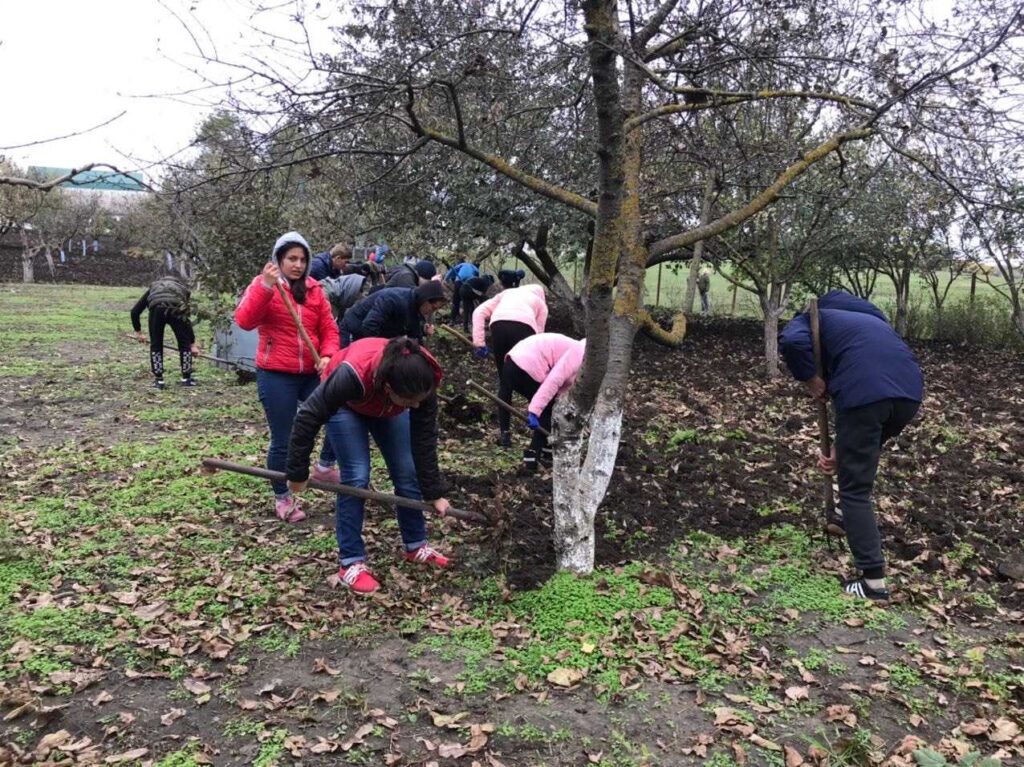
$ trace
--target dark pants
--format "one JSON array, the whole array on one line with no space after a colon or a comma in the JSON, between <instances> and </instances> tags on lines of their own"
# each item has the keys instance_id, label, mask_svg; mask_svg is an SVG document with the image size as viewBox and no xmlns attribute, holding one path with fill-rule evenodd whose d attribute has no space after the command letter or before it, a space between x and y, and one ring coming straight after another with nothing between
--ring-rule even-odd
<instances>
[{"instance_id":1,"label":"dark pants","mask_svg":"<svg viewBox=\"0 0 1024 767\"><path fill-rule=\"evenodd\" d=\"M151 371L156 379L162 380L164 376L164 343L165 327L169 325L174 333L179 353L182 380L190 378L193 371L193 359L190 348L195 339L194 333L188 319L177 315L170 315L158 309L150 308L148 315L148 325L151 354Z\"/></svg>"},{"instance_id":2,"label":"dark pants","mask_svg":"<svg viewBox=\"0 0 1024 767\"><path fill-rule=\"evenodd\" d=\"M264 409L271 435L267 458L267 468L274 471L286 472L287 453L293 423L298 407L319 385L318 374L294 374L257 368L257 386L259 398ZM326 465L332 465L336 460L329 439L325 437L319 460ZM272 485L276 495L280 496L288 493L287 483L274 481Z\"/></svg>"},{"instance_id":3,"label":"dark pants","mask_svg":"<svg viewBox=\"0 0 1024 767\"><path fill-rule=\"evenodd\" d=\"M453 284L453 292L451 304L452 312L451 317L453 323L458 319L460 313L461 299L461 292L462 282L456 279Z\"/></svg>"},{"instance_id":4,"label":"dark pants","mask_svg":"<svg viewBox=\"0 0 1024 767\"><path fill-rule=\"evenodd\" d=\"M497 369L499 385L506 356L517 343L535 334L533 328L525 323L514 321L503 320L490 323L494 361Z\"/></svg>"},{"instance_id":5,"label":"dark pants","mask_svg":"<svg viewBox=\"0 0 1024 767\"><path fill-rule=\"evenodd\" d=\"M836 411L836 450L840 504L849 545L856 567L864 572L866 578L880 578L884 576L885 561L882 553L877 521L872 507L871 496L883 443L900 433L915 416L921 404L910 400L890 398L856 408Z\"/></svg>"},{"instance_id":6,"label":"dark pants","mask_svg":"<svg viewBox=\"0 0 1024 767\"><path fill-rule=\"evenodd\" d=\"M464 332L468 334L470 330L473 313L475 309L483 300L483 296L479 295L468 285L460 286L461 298L462 321Z\"/></svg>"},{"instance_id":7,"label":"dark pants","mask_svg":"<svg viewBox=\"0 0 1024 767\"><path fill-rule=\"evenodd\" d=\"M540 383L536 381L513 361L510 359L505 361L499 393L499 397L511 405L511 396L514 391L530 401L540 387ZM535 430L532 437L530 447L538 456L547 445L547 437L539 430ZM542 427L550 432L554 400L544 409L539 419ZM499 414L499 424L501 431L508 431L510 424L510 414L503 407Z\"/></svg>"},{"instance_id":8,"label":"dark pants","mask_svg":"<svg viewBox=\"0 0 1024 767\"><path fill-rule=\"evenodd\" d=\"M533 328L522 322L504 320L490 323L493 356L497 371L498 384L500 393L503 370L506 356L518 342L535 334ZM498 407L498 414L499 424L504 424L501 431L508 431L509 425L509 415L504 408Z\"/></svg>"}]
</instances>

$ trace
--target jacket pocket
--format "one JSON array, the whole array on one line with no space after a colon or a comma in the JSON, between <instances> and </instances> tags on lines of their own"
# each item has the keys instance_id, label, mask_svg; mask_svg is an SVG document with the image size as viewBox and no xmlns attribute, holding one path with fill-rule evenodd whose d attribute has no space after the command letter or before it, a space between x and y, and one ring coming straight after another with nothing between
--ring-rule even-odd
<instances>
[{"instance_id":1,"label":"jacket pocket","mask_svg":"<svg viewBox=\"0 0 1024 767\"><path fill-rule=\"evenodd\" d=\"M269 361L271 352L272 340L274 339L268 338L264 345L262 359L262 366L266 367Z\"/></svg>"}]
</instances>

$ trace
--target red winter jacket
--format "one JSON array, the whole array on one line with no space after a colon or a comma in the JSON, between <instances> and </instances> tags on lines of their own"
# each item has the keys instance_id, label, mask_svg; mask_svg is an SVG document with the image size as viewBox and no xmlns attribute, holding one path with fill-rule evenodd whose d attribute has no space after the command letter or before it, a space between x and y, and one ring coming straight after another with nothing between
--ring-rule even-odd
<instances>
[{"instance_id":1,"label":"red winter jacket","mask_svg":"<svg viewBox=\"0 0 1024 767\"><path fill-rule=\"evenodd\" d=\"M258 275L248 287L235 312L235 320L240 327L246 330L258 329L259 342L255 365L261 369L297 374L316 373L315 363L276 287L268 288L263 283L262 276ZM283 286L290 302L296 308L303 326L321 357L333 356L339 349L339 333L331 312L330 304L317 280L306 277L306 301L298 305L287 286Z\"/></svg>"}]
</instances>

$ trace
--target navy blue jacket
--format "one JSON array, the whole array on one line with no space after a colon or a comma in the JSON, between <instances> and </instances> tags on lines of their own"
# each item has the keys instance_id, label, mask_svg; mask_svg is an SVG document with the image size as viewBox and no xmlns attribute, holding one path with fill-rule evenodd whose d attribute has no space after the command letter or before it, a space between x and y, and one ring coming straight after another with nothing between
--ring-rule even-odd
<instances>
[{"instance_id":1,"label":"navy blue jacket","mask_svg":"<svg viewBox=\"0 0 1024 767\"><path fill-rule=\"evenodd\" d=\"M836 289L818 300L823 364L829 393L839 410L847 410L891 398L899 398L920 402L923 397L923 377L915 355L889 324L881 311L868 301ZM780 351L794 377L801 382L814 377L815 371L809 316L805 312L798 315L785 326L779 337Z\"/></svg>"},{"instance_id":2,"label":"navy blue jacket","mask_svg":"<svg viewBox=\"0 0 1024 767\"><path fill-rule=\"evenodd\" d=\"M309 276L318 281L328 277L335 278L341 275L341 272L335 269L332 263L330 251L325 251L314 256L311 260L310 265Z\"/></svg>"},{"instance_id":3,"label":"navy blue jacket","mask_svg":"<svg viewBox=\"0 0 1024 767\"><path fill-rule=\"evenodd\" d=\"M373 293L347 311L341 324L342 336L347 336L352 340L370 337L392 338L404 335L417 339L423 336L424 319L416 304L415 288L383 288Z\"/></svg>"}]
</instances>

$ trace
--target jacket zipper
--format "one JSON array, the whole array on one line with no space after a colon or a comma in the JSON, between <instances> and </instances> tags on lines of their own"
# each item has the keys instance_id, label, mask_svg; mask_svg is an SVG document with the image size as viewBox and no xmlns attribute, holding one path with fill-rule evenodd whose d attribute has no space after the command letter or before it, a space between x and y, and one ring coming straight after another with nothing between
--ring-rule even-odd
<instances>
[{"instance_id":1,"label":"jacket zipper","mask_svg":"<svg viewBox=\"0 0 1024 767\"><path fill-rule=\"evenodd\" d=\"M298 349L299 369L299 374L304 374L304 352L301 332L299 328L302 324L302 306L296 302L295 303L298 319L298 324L296 328L296 337Z\"/></svg>"}]
</instances>

